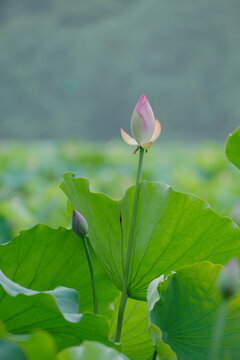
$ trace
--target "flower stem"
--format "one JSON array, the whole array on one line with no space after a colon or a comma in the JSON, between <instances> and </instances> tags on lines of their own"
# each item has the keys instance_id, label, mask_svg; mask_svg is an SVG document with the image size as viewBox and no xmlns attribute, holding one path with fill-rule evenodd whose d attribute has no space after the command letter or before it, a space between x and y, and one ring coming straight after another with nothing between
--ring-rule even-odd
<instances>
[{"instance_id":1,"label":"flower stem","mask_svg":"<svg viewBox=\"0 0 240 360\"><path fill-rule=\"evenodd\" d=\"M211 350L210 360L217 360L219 359L218 355L219 349L221 343L221 339L223 332L225 320L227 312L228 302L227 300L223 300L219 307L218 314L215 327L215 331L213 337L212 345Z\"/></svg>"},{"instance_id":2,"label":"flower stem","mask_svg":"<svg viewBox=\"0 0 240 360\"><path fill-rule=\"evenodd\" d=\"M89 250L89 248L87 242L87 238L86 235L83 239L84 245L85 250L89 266L90 273L91 277L92 291L93 297L94 313L97 314L98 312L97 298L96 294L95 279L93 267L91 257Z\"/></svg>"},{"instance_id":3,"label":"flower stem","mask_svg":"<svg viewBox=\"0 0 240 360\"><path fill-rule=\"evenodd\" d=\"M141 178L143 161L144 153L144 149L140 146L139 159L137 177L136 181L134 201L132 212L131 222L129 236L127 254L124 270L123 282L122 287L122 293L119 307L118 316L117 326L114 338L115 342L120 342L121 333L125 309L128 296L128 284L131 258L132 258L133 243L134 235L134 230L135 226L137 209L139 194L139 187Z\"/></svg>"},{"instance_id":4,"label":"flower stem","mask_svg":"<svg viewBox=\"0 0 240 360\"><path fill-rule=\"evenodd\" d=\"M152 360L155 360L157 357L157 351L156 349L153 353Z\"/></svg>"}]
</instances>

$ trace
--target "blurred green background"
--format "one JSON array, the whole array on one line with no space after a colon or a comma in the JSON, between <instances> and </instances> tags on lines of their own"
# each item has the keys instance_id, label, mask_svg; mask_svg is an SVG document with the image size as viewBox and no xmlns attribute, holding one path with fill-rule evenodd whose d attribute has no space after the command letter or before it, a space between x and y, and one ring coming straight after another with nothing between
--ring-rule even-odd
<instances>
[{"instance_id":1,"label":"blurred green background","mask_svg":"<svg viewBox=\"0 0 240 360\"><path fill-rule=\"evenodd\" d=\"M1 241L6 241L21 229L26 229L40 222L44 223L56 228L60 225L68 226L70 222L66 215L66 198L59 188L62 173L66 171L74 171L77 176L86 177L90 180L90 188L94 191L101 191L116 199L120 198L125 192L127 187L134 184L137 164L137 155L132 155L130 147L117 141L102 143L82 143L71 141L63 142L37 142L25 144L13 142L0 144L1 155L0 166L0 235ZM206 143L199 145L175 143L162 144L159 140L145 156L143 176L143 180L160 181L170 184L175 189L196 194L209 202L211 206L221 214L230 216L240 225L240 177L239 170L227 161L224 152L224 147L217 143Z\"/></svg>"},{"instance_id":2,"label":"blurred green background","mask_svg":"<svg viewBox=\"0 0 240 360\"><path fill-rule=\"evenodd\" d=\"M240 199L239 172L225 159L224 144L228 135L240 124L240 48L239 44L240 22L240 0L204 0L200 1L180 0L67 0L0 0L0 7L0 241L5 242L21 229L27 229L39 221L55 227L70 224L65 215L65 197L58 188L63 171L75 171L78 175L90 178L92 189L104 192L116 198L122 196L128 186L134 183L137 158L131 155L131 149L119 141L121 126L128 132L131 113L141 93L147 94L156 116L162 124L162 135L146 157L143 179L166 182L178 190L192 192L208 201L215 210L224 215L230 216L240 224Z\"/></svg>"}]
</instances>

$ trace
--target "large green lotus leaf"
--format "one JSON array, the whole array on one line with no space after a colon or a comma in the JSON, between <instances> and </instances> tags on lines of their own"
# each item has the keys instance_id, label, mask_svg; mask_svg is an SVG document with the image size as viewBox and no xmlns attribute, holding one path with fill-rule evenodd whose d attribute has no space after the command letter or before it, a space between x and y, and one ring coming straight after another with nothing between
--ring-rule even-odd
<instances>
[{"instance_id":1,"label":"large green lotus leaf","mask_svg":"<svg viewBox=\"0 0 240 360\"><path fill-rule=\"evenodd\" d=\"M230 162L231 162L237 167L240 169L240 127L234 131L234 133L229 136L227 141L225 151L228 158Z\"/></svg>"},{"instance_id":2,"label":"large green lotus leaf","mask_svg":"<svg viewBox=\"0 0 240 360\"><path fill-rule=\"evenodd\" d=\"M125 311L123 324L121 336L121 350L129 359L134 360L145 360L153 354L154 349L152 340L149 331L149 325L147 309L147 303L143 301L134 300L129 298L127 302ZM116 309L111 325L111 332L113 337L116 328L118 312L119 298L115 303L115 309Z\"/></svg>"},{"instance_id":3,"label":"large green lotus leaf","mask_svg":"<svg viewBox=\"0 0 240 360\"><path fill-rule=\"evenodd\" d=\"M124 355L120 353L116 350L108 347L100 343L95 342L91 342L85 341L81 346L69 348L64 350L60 353L58 354L57 359L58 360L128 360Z\"/></svg>"},{"instance_id":4,"label":"large green lotus leaf","mask_svg":"<svg viewBox=\"0 0 240 360\"><path fill-rule=\"evenodd\" d=\"M51 336L47 333L43 331L35 331L31 334L25 335L17 335L9 334L6 330L2 323L0 323L0 360L22 360L20 359L29 360L54 360L56 352L55 344Z\"/></svg>"},{"instance_id":5,"label":"large green lotus leaf","mask_svg":"<svg viewBox=\"0 0 240 360\"><path fill-rule=\"evenodd\" d=\"M192 359L197 360L208 359L215 327L218 310L221 301L219 292L216 287L216 283L219 272L222 267L221 265L215 265L209 262L202 262L184 267L164 280L161 278L152 282L149 287L148 296L149 315L150 321L161 329L163 342L170 346L177 356L177 360L187 360ZM240 295L231 300L229 304L218 360L222 360L228 358L232 360L236 360L240 359ZM160 360L161 356L160 348L158 348Z\"/></svg>"},{"instance_id":6,"label":"large green lotus leaf","mask_svg":"<svg viewBox=\"0 0 240 360\"><path fill-rule=\"evenodd\" d=\"M27 288L41 291L53 289L58 286L62 286L77 289L79 293L79 302L80 312L89 311L93 311L93 304L90 275L88 264L83 243L72 231L61 228L55 230L43 225L38 225L31 229L25 231L8 243L0 246L0 269L12 280ZM96 288L98 299L100 312L108 315L112 314L109 305L119 293L106 274L91 248L92 257L96 280Z\"/></svg>"},{"instance_id":7,"label":"large green lotus leaf","mask_svg":"<svg viewBox=\"0 0 240 360\"><path fill-rule=\"evenodd\" d=\"M185 194L174 191L167 185L157 183L141 182L136 222L136 229L134 237L134 247L128 287L129 296L136 299L145 300L148 284L155 278L162 274L169 274L172 270L176 270L182 266L204 260L209 260L216 263L224 263L232 256L240 253L240 229L230 219L218 215L203 201L191 194ZM89 190L89 184L86 179L78 178L73 178L71 173L66 173L61 187L68 197L71 205L87 219L89 226L89 238L98 257L117 287L121 289L123 277L123 267L126 257L135 187L130 187L122 200L115 201L103 194L93 193Z\"/></svg>"},{"instance_id":8,"label":"large green lotus leaf","mask_svg":"<svg viewBox=\"0 0 240 360\"><path fill-rule=\"evenodd\" d=\"M111 346L113 344L108 340L109 332L109 324L105 317L95 315L90 313L78 314L78 296L77 291L63 287L59 287L54 290L41 292L25 288L15 283L9 279L0 270L0 317L8 332L15 334L25 334L37 329L41 329L47 331L54 339L59 349L79 344L82 340L95 340L107 344Z\"/></svg>"}]
</instances>

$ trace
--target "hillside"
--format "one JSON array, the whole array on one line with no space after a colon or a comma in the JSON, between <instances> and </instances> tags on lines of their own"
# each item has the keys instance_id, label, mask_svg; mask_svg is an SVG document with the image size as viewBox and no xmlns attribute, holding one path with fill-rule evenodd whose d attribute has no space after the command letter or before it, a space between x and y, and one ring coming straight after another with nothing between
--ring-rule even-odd
<instances>
[{"instance_id":1,"label":"hillside","mask_svg":"<svg viewBox=\"0 0 240 360\"><path fill-rule=\"evenodd\" d=\"M146 93L156 113L163 125L163 139L179 139L187 140L191 136L196 139L209 138L225 139L229 131L233 130L239 123L240 115L240 51L239 42L240 24L239 20L240 4L238 0L204 0L198 2L187 0L151 0L145 1L95 0L83 1L45 0L40 2L9 0L0 2L0 70L1 86L0 107L1 111L0 130L0 138L54 138L73 137L80 139L103 140L118 136L120 127L129 128L129 120L133 107L141 93Z\"/></svg>"}]
</instances>

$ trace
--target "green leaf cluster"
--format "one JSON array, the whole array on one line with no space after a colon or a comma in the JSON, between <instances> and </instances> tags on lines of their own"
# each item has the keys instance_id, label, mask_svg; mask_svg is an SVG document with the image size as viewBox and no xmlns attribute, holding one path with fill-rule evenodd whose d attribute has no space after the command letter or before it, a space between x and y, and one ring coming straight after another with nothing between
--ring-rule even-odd
<instances>
[{"instance_id":1,"label":"green leaf cluster","mask_svg":"<svg viewBox=\"0 0 240 360\"><path fill-rule=\"evenodd\" d=\"M156 183L142 182L140 188L139 208L137 212L136 229L134 240L134 249L132 258L128 288L128 293L131 298L142 300L146 300L146 294L149 283L160 274L168 274L185 265L205 260L223 264L233 256L240 253L240 232L238 227L228 218L223 217L215 213L208 204L193 195L180 193L175 191L167 185ZM86 179L72 177L72 173L66 173L61 187L66 194L73 208L77 209L86 219L89 225L89 237L92 245L100 261L117 288L121 290L123 275L123 265L126 259L127 244L134 193L134 187L129 188L124 197L120 201L115 201L100 193L94 193L89 190L89 185Z\"/></svg>"},{"instance_id":2,"label":"green leaf cluster","mask_svg":"<svg viewBox=\"0 0 240 360\"><path fill-rule=\"evenodd\" d=\"M114 312L110 308L110 304L118 294L118 292L107 277L97 259L93 253L93 258L97 280L97 289L100 301L99 303L102 315L95 315L92 311L92 305L91 290L89 286L90 277L82 242L74 235L72 231L61 228L54 230L44 225L39 225L29 230L24 231L16 238L10 242L0 247L0 314L4 329L1 333L2 340L0 344L5 360L11 359L11 351L16 355L14 350L22 354L22 359L30 359L31 347L32 345L37 353L39 349L33 344L40 344L39 355L45 358L44 352L46 347L41 348L41 341L48 343L44 339L45 335L52 346L51 350L52 354L49 358L55 359L56 352L68 347L80 345L83 341L99 342L109 347L116 347L110 339L110 322L108 318ZM40 335L38 333L31 335L37 329L41 330Z\"/></svg>"},{"instance_id":3,"label":"green leaf cluster","mask_svg":"<svg viewBox=\"0 0 240 360\"><path fill-rule=\"evenodd\" d=\"M58 188L60 176L63 172L72 170L79 176L89 178L92 190L104 192L116 200L122 197L127 187L133 184L135 179L135 158L129 154L128 148L119 142L102 143L98 144L84 142L64 141L58 143L42 141L33 143L5 142L0 142L0 243L6 242L17 235L21 229L27 229L38 223L43 223L54 228L61 226L69 226L69 221L65 215L65 196ZM148 155L148 161L144 162L143 178L163 182L169 184L179 191L193 193L204 199L218 212L223 215L230 216L236 223L240 225L240 214L239 207L240 199L239 174L237 169L229 163L223 151L223 145L219 143L205 143L198 144L177 142L165 143L159 142L154 145Z\"/></svg>"},{"instance_id":4,"label":"green leaf cluster","mask_svg":"<svg viewBox=\"0 0 240 360\"><path fill-rule=\"evenodd\" d=\"M161 334L157 334L157 339L156 346L160 355L167 347L169 352L166 360L174 359L170 353L170 347L177 355L177 360L192 359L209 359L210 351L210 346L214 330L219 305L221 301L220 296L216 288L216 282L222 265L216 265L206 261L186 266L182 268L177 272L165 278L160 278L155 280L150 284L148 294L148 307L150 322L161 330ZM219 359L238 359L240 355L240 293L229 304L226 322L222 338Z\"/></svg>"},{"instance_id":5,"label":"green leaf cluster","mask_svg":"<svg viewBox=\"0 0 240 360\"><path fill-rule=\"evenodd\" d=\"M226 145L226 149L225 149L227 157L228 157L229 161L233 163L239 170L240 168L240 126L239 128L235 130L233 134L229 135Z\"/></svg>"},{"instance_id":6,"label":"green leaf cluster","mask_svg":"<svg viewBox=\"0 0 240 360\"><path fill-rule=\"evenodd\" d=\"M177 192L167 185L142 181L140 187L132 254L127 290L128 298L124 318L120 344L113 342L116 326L126 258L135 186L130 187L120 200L113 200L104 194L90 191L88 181L83 178L75 178L72 173L64 173L61 188L68 197L68 211L74 208L86 218L89 226L89 247L95 275L99 314L94 313L89 269L82 239L69 230L62 227L53 229L45 225L38 225L29 230L23 231L11 241L0 246L0 360L36 360L40 359L55 360L125 360L150 360L155 349L159 360L197 360L209 358L212 339L221 298L216 286L218 275L224 264L233 256L240 256L240 229L231 219L219 215L211 209L206 202L191 194ZM238 294L228 302L228 311L219 351L219 360L238 360L240 356L240 295ZM236 153L235 147L231 152Z\"/></svg>"}]
</instances>

